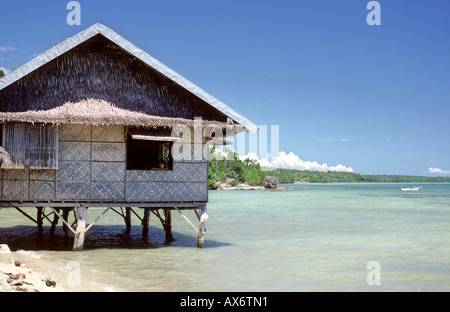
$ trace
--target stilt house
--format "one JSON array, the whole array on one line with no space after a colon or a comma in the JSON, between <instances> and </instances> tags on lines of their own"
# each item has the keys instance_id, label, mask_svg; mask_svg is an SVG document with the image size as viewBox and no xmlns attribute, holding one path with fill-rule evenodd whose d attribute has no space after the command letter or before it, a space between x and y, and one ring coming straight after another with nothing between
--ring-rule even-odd
<instances>
[{"instance_id":1,"label":"stilt house","mask_svg":"<svg viewBox=\"0 0 450 312\"><path fill-rule=\"evenodd\" d=\"M50 220L44 209L53 213L53 225L61 218L65 230L71 230L75 235L74 250L83 249L84 234L107 210L112 209L123 216L129 228L130 209L141 208L144 235L150 212L155 214L160 220L170 240L170 212L176 210L185 217L182 210L194 210L200 222L196 229L198 233L198 246L202 247L208 197L208 159L202 151L205 145L212 142L214 134L204 132L208 125L223 131L232 126L235 133L241 131L256 131L257 127L244 117L152 57L104 25L96 24L57 45L11 73L0 80L0 129L1 135L0 208L14 207L36 222L41 230L43 220ZM107 207L90 225L86 227L86 214L89 207ZM191 146L188 157L174 157L174 147L182 140ZM67 216L72 209L75 213L76 229L72 228ZM20 207L37 207L36 219ZM201 140L194 140L196 131L200 131ZM177 127L189 130L191 135L179 131Z\"/></svg>"}]
</instances>

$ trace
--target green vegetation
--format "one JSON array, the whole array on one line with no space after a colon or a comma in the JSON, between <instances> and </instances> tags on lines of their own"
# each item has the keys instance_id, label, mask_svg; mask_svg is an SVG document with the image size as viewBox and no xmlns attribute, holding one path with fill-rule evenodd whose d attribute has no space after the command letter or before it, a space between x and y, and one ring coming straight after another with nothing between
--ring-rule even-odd
<instances>
[{"instance_id":1,"label":"green vegetation","mask_svg":"<svg viewBox=\"0 0 450 312\"><path fill-rule=\"evenodd\" d=\"M228 157L223 156L219 159L214 155L215 149L214 146L211 150L212 154L209 164L209 187L214 189L218 182L225 182L227 178L231 180L233 185L244 183L251 185L263 185L265 176L273 176L277 178L279 183L292 183L296 182L311 183L339 183L350 182L354 183L365 182L392 182L411 183L434 182L450 182L450 177L432 177L418 176L396 175L364 175L356 173L327 171L329 172L295 170L291 169L278 169L271 171L263 171L260 165L254 160L245 159L244 161L240 160L237 153L231 151L227 151Z\"/></svg>"},{"instance_id":2,"label":"green vegetation","mask_svg":"<svg viewBox=\"0 0 450 312\"><path fill-rule=\"evenodd\" d=\"M406 183L433 182L450 182L450 177L432 177L418 176L396 175L364 175L356 173L342 172L334 172L330 171L326 172L312 171L306 171L283 169L278 169L269 173L277 178L280 183L292 183L296 182L313 183L325 183L348 182L358 183L359 182L402 182Z\"/></svg>"},{"instance_id":3,"label":"green vegetation","mask_svg":"<svg viewBox=\"0 0 450 312\"><path fill-rule=\"evenodd\" d=\"M4 71L2 70L0 70L0 78L4 77L5 75Z\"/></svg>"},{"instance_id":4,"label":"green vegetation","mask_svg":"<svg viewBox=\"0 0 450 312\"><path fill-rule=\"evenodd\" d=\"M221 159L217 159L217 157L214 153L215 149L214 146L211 150L211 159L209 162L209 187L214 188L218 182L224 182L227 178L232 179L232 184L235 185L242 183L246 183L250 185L262 185L265 177L267 172L262 171L260 165L254 160L245 159L244 161L240 160L237 153L229 151L227 151L229 157L222 156Z\"/></svg>"}]
</instances>

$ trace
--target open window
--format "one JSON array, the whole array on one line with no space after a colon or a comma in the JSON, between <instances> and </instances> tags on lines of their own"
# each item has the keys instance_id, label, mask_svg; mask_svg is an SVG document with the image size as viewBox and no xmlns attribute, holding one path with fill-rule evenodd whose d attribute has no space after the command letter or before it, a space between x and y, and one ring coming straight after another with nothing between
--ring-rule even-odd
<instances>
[{"instance_id":1,"label":"open window","mask_svg":"<svg viewBox=\"0 0 450 312\"><path fill-rule=\"evenodd\" d=\"M127 170L172 170L173 166L173 161L171 153L172 146L175 141L179 139L178 137L171 137L171 129L154 129L150 130L142 129L129 129L127 132Z\"/></svg>"},{"instance_id":2,"label":"open window","mask_svg":"<svg viewBox=\"0 0 450 312\"><path fill-rule=\"evenodd\" d=\"M23 168L42 169L57 169L58 165L58 137L57 126L42 124L20 123L3 123L1 130L1 137L2 147L6 154L1 157L8 157L7 165L2 158L2 168L8 168L19 169Z\"/></svg>"}]
</instances>

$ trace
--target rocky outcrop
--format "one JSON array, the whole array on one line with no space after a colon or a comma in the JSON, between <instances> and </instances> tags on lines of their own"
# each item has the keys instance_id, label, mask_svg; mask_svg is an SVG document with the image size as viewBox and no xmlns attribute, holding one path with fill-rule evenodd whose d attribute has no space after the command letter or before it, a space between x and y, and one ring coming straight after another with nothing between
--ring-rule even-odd
<instances>
[{"instance_id":1,"label":"rocky outcrop","mask_svg":"<svg viewBox=\"0 0 450 312\"><path fill-rule=\"evenodd\" d=\"M264 187L267 189L275 189L277 188L278 180L276 177L272 176L266 176L264 179Z\"/></svg>"}]
</instances>

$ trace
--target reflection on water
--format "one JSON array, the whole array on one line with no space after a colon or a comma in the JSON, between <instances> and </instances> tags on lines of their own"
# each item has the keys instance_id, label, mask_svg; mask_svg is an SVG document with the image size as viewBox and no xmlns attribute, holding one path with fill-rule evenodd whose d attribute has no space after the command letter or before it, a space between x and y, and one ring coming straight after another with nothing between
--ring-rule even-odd
<instances>
[{"instance_id":1,"label":"reflection on water","mask_svg":"<svg viewBox=\"0 0 450 312\"><path fill-rule=\"evenodd\" d=\"M196 249L197 234L177 213L172 214L172 230L176 241L166 245L164 232L157 218L151 218L148 239L144 240L141 234L142 228L138 219L133 219L131 233L126 235L122 217L109 212L87 233L84 252L72 252L73 234L67 240L60 225L53 240L49 238L49 226L45 227L42 236L37 235L36 226L13 209L0 209L0 243L7 243L29 267L38 266L55 275L72 290L126 291L375 291L450 291L450 230L450 184L423 184L420 192L400 192L401 184L294 184L292 192L244 191L212 191L209 195L207 230L204 249ZM366 280L368 272L366 266L372 260L381 264L381 286L368 286ZM81 283L74 286L65 282L72 262L80 265ZM90 208L87 217L94 219L103 209ZM193 213L188 218L195 220Z\"/></svg>"}]
</instances>

